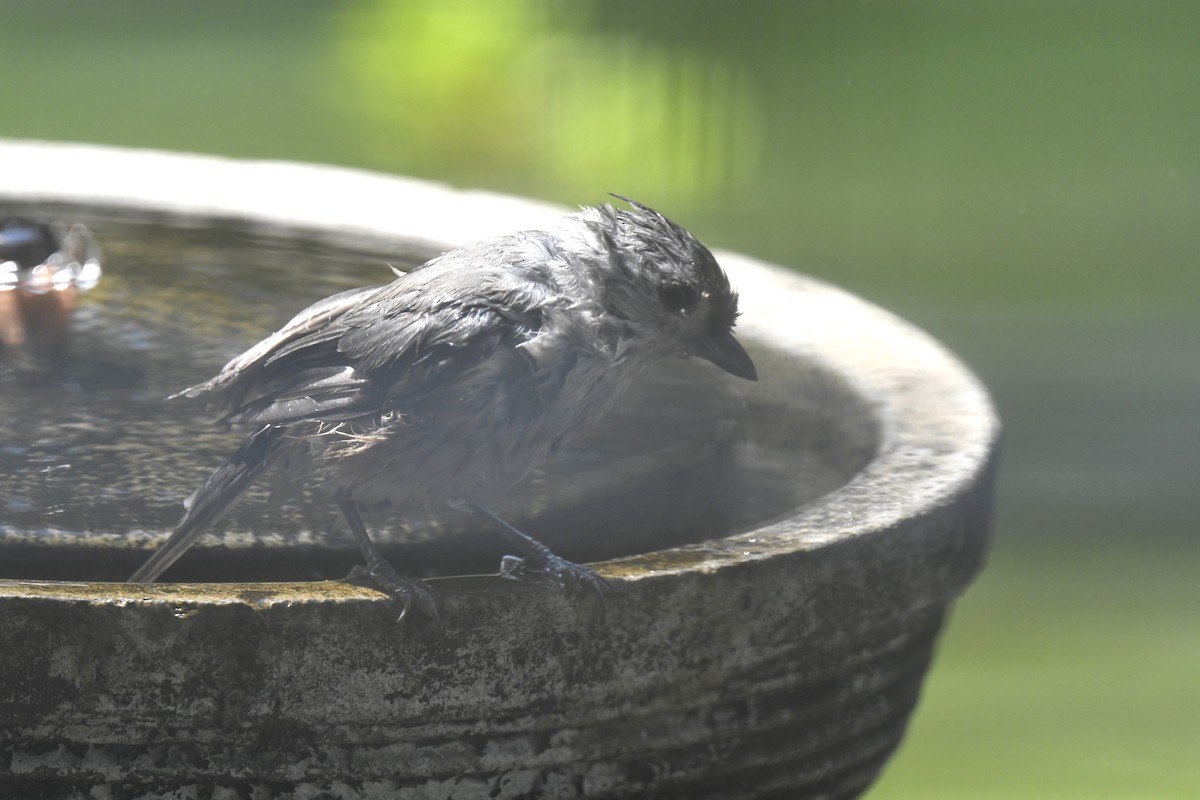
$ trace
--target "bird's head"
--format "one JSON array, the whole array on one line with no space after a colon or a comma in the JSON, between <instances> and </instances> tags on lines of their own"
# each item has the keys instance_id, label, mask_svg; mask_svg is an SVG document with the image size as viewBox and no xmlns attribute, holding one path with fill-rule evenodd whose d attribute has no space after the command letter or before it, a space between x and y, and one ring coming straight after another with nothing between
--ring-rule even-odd
<instances>
[{"instance_id":1,"label":"bird's head","mask_svg":"<svg viewBox=\"0 0 1200 800\"><path fill-rule=\"evenodd\" d=\"M738 297L712 253L690 233L656 210L618 195L613 195L631 204L632 210L618 210L605 205L599 208L601 219L600 233L610 254L610 267L604 285L605 306L654 350L704 358L733 375L750 380L758 379L754 363L732 333L738 314Z\"/></svg>"}]
</instances>

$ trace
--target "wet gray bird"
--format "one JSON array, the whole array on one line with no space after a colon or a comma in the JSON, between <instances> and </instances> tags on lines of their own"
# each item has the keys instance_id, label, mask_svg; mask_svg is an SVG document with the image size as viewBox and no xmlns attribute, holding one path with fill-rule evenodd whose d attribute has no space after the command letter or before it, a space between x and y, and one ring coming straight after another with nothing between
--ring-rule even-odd
<instances>
[{"instance_id":1,"label":"wet gray bird","mask_svg":"<svg viewBox=\"0 0 1200 800\"><path fill-rule=\"evenodd\" d=\"M604 581L590 568L567 561L489 512L486 506L603 417L641 369L663 358L698 356L739 377L756 380L755 366L732 332L738 314L736 294L711 252L686 230L649 207L621 197L633 210L602 205L581 210L549 227L484 240L441 255L386 284L347 291L321 300L228 364L215 377L175 396L212 396L220 420L253 430L244 444L185 501L185 514L167 541L129 580L152 582L191 546L266 468L279 465L290 476L314 479L331 493L362 550L370 578L404 605L437 620L437 599L423 582L398 575L373 546L359 512L398 503L467 509L520 551L521 572L549 579L571 590L601 590Z\"/></svg>"}]
</instances>

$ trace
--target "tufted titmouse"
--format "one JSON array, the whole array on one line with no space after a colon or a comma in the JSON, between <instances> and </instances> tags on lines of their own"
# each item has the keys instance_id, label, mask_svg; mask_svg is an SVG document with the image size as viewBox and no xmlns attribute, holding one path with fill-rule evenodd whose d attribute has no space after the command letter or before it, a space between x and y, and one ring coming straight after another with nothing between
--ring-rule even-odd
<instances>
[{"instance_id":1,"label":"tufted titmouse","mask_svg":"<svg viewBox=\"0 0 1200 800\"><path fill-rule=\"evenodd\" d=\"M638 371L664 357L698 356L741 378L756 380L755 365L731 332L737 316L737 296L711 252L687 231L654 210L624 197L632 212L605 205L584 209L543 230L521 232L481 241L441 255L385 285L354 289L319 301L228 364L215 377L175 396L213 396L220 420L253 429L247 441L185 501L185 514L167 541L129 580L153 582L213 523L268 466L278 465L290 475L314 477L332 494L362 550L370 578L404 605L437 620L437 599L423 582L398 575L373 546L359 513L400 501L470 510L522 552L523 571L548 578L570 590L601 591L604 580L588 567L568 562L486 510L488 501L510 488L608 412Z\"/></svg>"}]
</instances>

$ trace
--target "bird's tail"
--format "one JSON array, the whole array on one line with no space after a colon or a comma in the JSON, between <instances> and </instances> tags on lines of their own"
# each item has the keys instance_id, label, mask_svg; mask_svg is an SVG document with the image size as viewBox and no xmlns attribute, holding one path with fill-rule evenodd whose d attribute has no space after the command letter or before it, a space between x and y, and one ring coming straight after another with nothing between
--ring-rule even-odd
<instances>
[{"instance_id":1,"label":"bird's tail","mask_svg":"<svg viewBox=\"0 0 1200 800\"><path fill-rule=\"evenodd\" d=\"M197 490L184 501L185 512L172 534L127 581L133 583L146 583L154 581L181 556L186 552L205 530L222 516L268 465L283 435L283 428L267 426L252 435L229 459L213 472Z\"/></svg>"}]
</instances>

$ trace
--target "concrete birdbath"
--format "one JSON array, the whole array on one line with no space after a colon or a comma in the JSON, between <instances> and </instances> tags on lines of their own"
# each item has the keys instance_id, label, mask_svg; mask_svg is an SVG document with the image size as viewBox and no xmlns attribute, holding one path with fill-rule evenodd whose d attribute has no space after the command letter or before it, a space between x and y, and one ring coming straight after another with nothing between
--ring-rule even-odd
<instances>
[{"instance_id":1,"label":"concrete birdbath","mask_svg":"<svg viewBox=\"0 0 1200 800\"><path fill-rule=\"evenodd\" d=\"M86 224L105 251L104 278L74 310L70 360L49 374L0 370L0 471L6 483L0 511L0 783L12 796L426 798L604 797L855 797L873 781L904 732L949 605L977 573L985 555L998 423L985 389L944 347L896 317L825 283L733 253L716 253L743 298L738 332L758 366L760 382L744 385L705 365L681 362L647 377L603 428L509 500L502 513L570 558L589 561L613 583L602 619L593 604L495 575L504 547L463 518L402 515L373 522L387 555L402 571L427 577L445 600L446 630L395 621L397 612L378 591L337 581L359 557L317 490L275 509L251 497L154 586L120 583L175 522L181 501L238 439L214 427L201 405L161 398L203 378L308 303L339 289L389 280L388 264L407 266L469 239L540 225L564 211L524 200L341 169L67 145L0 142L0 214Z\"/></svg>"}]
</instances>

